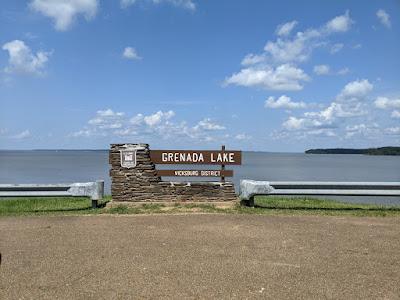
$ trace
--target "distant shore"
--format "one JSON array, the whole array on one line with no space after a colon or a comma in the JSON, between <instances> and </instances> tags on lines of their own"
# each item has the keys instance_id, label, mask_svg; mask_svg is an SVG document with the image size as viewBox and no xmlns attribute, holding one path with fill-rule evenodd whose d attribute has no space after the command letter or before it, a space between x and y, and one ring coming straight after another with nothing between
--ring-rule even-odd
<instances>
[{"instance_id":1,"label":"distant shore","mask_svg":"<svg viewBox=\"0 0 400 300\"><path fill-rule=\"evenodd\" d=\"M388 155L395 156L400 155L400 147L396 147L388 146L389 147L370 148L362 149L340 148L318 149L310 149L305 151L306 154L353 154L374 155Z\"/></svg>"}]
</instances>

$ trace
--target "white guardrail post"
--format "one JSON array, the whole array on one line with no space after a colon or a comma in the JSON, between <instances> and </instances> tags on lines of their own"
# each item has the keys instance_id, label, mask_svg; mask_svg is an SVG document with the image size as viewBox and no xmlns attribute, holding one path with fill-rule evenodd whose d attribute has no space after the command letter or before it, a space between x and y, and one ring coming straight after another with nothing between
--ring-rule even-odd
<instances>
[{"instance_id":1,"label":"white guardrail post","mask_svg":"<svg viewBox=\"0 0 400 300\"><path fill-rule=\"evenodd\" d=\"M254 207L254 196L259 195L268 195L272 192L273 188L269 183L268 181L263 181L245 180L241 180L240 183L239 190L241 202L247 206Z\"/></svg>"},{"instance_id":2,"label":"white guardrail post","mask_svg":"<svg viewBox=\"0 0 400 300\"><path fill-rule=\"evenodd\" d=\"M92 208L97 208L98 204L98 200L102 199L104 195L104 180L99 180L95 182L76 183L68 184L0 184L0 197L69 197L90 197L92 206Z\"/></svg>"},{"instance_id":3,"label":"white guardrail post","mask_svg":"<svg viewBox=\"0 0 400 300\"><path fill-rule=\"evenodd\" d=\"M275 195L298 196L375 196L396 197L400 197L400 182L329 182L307 181L266 181L240 180L240 198L243 204L250 206L254 206L254 197L260 195Z\"/></svg>"},{"instance_id":4,"label":"white guardrail post","mask_svg":"<svg viewBox=\"0 0 400 300\"><path fill-rule=\"evenodd\" d=\"M94 183L96 183L96 188L95 192L92 197L92 208L97 208L98 206L98 200L101 200L104 196L104 180L98 180Z\"/></svg>"}]
</instances>

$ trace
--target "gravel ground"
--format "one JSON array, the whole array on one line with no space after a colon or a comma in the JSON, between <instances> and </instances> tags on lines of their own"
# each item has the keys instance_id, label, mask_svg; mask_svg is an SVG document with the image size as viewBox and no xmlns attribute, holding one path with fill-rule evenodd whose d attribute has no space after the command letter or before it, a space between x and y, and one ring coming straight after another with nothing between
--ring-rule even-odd
<instances>
[{"instance_id":1,"label":"gravel ground","mask_svg":"<svg viewBox=\"0 0 400 300\"><path fill-rule=\"evenodd\" d=\"M178 299L229 299L233 298L244 299L260 298L283 299L400 299L400 218L374 218L311 216L273 216L206 214L184 215L147 215L6 217L0 218L0 251L2 255L0 270L0 299L157 299L161 298Z\"/></svg>"}]
</instances>

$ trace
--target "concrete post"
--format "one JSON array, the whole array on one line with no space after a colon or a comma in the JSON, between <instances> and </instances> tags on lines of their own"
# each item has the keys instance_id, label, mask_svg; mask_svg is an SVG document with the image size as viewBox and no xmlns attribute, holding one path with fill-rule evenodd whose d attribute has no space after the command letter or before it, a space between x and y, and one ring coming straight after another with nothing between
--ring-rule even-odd
<instances>
[{"instance_id":1,"label":"concrete post","mask_svg":"<svg viewBox=\"0 0 400 300\"><path fill-rule=\"evenodd\" d=\"M102 199L104 195L104 181L102 180L97 180L96 183L95 189L92 195L91 196L92 204L92 208L97 208L98 206L98 200Z\"/></svg>"}]
</instances>

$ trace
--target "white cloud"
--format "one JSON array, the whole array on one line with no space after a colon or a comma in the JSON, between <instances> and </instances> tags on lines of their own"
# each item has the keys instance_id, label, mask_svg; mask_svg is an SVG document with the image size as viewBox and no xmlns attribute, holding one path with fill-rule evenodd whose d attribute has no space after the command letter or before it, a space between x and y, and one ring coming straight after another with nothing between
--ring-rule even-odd
<instances>
[{"instance_id":1,"label":"white cloud","mask_svg":"<svg viewBox=\"0 0 400 300\"><path fill-rule=\"evenodd\" d=\"M326 108L319 112L315 112L305 113L305 115L312 117L317 117L325 121L331 122L337 118L350 118L365 115L367 112L365 108L365 104L368 94L373 90L373 86L368 80L364 79L350 82L347 84L345 86L337 96L335 100Z\"/></svg>"},{"instance_id":2,"label":"white cloud","mask_svg":"<svg viewBox=\"0 0 400 300\"><path fill-rule=\"evenodd\" d=\"M44 68L51 53L40 51L34 54L31 50L22 40L14 40L3 45L2 49L8 51L9 55L8 65L5 69L5 72L11 73L34 74L42 74Z\"/></svg>"},{"instance_id":3,"label":"white cloud","mask_svg":"<svg viewBox=\"0 0 400 300\"><path fill-rule=\"evenodd\" d=\"M92 130L88 129L83 129L76 132L74 132L69 136L76 137L90 137L95 133Z\"/></svg>"},{"instance_id":4,"label":"white cloud","mask_svg":"<svg viewBox=\"0 0 400 300\"><path fill-rule=\"evenodd\" d=\"M159 111L154 114L147 116L146 115L143 119L144 123L151 127L152 127L159 124L163 121L168 120L174 116L175 116L175 114L172 110L165 112Z\"/></svg>"},{"instance_id":5,"label":"white cloud","mask_svg":"<svg viewBox=\"0 0 400 300\"><path fill-rule=\"evenodd\" d=\"M327 65L317 65L315 66L314 66L313 70L315 74L320 75L328 75L330 72L330 67Z\"/></svg>"},{"instance_id":6,"label":"white cloud","mask_svg":"<svg viewBox=\"0 0 400 300\"><path fill-rule=\"evenodd\" d=\"M390 135L400 135L400 127L390 127L385 129L385 133L386 133Z\"/></svg>"},{"instance_id":7,"label":"white cloud","mask_svg":"<svg viewBox=\"0 0 400 300\"><path fill-rule=\"evenodd\" d=\"M391 118L395 119L399 119L400 117L400 107L400 98L391 98L380 96L376 98L376 100L374 102L375 107L379 108L380 109L394 109L391 114Z\"/></svg>"},{"instance_id":8,"label":"white cloud","mask_svg":"<svg viewBox=\"0 0 400 300\"><path fill-rule=\"evenodd\" d=\"M199 141L211 142L209 141L223 141L228 135L224 134L225 127L213 121L209 118L204 118L194 125L190 126L185 121L179 122L174 122L175 112L171 111L158 111L152 114L145 115L140 113L130 118L126 118L126 114L122 112L115 112L110 109L97 111L96 116L89 121L87 126L76 132L70 134L69 137L106 137L110 138L123 137L129 137L142 138L146 140L150 139L161 140L168 140L175 139L200 142Z\"/></svg>"},{"instance_id":9,"label":"white cloud","mask_svg":"<svg viewBox=\"0 0 400 300\"><path fill-rule=\"evenodd\" d=\"M303 62L307 60L311 54L314 48L320 47L326 43L322 40L335 32L345 32L349 30L353 22L349 15L349 10L344 15L338 16L328 22L322 27L317 29L313 28L308 29L303 32L300 31L296 33L292 39L283 37L279 37L275 42L268 41L264 48L265 52L276 62ZM343 46L341 43L336 43L330 50L334 52L340 51Z\"/></svg>"},{"instance_id":10,"label":"white cloud","mask_svg":"<svg viewBox=\"0 0 400 300\"><path fill-rule=\"evenodd\" d=\"M302 118L298 118L291 116L283 123L283 127L288 130L295 130L304 129L305 123L306 123L306 119Z\"/></svg>"},{"instance_id":11,"label":"white cloud","mask_svg":"<svg viewBox=\"0 0 400 300\"><path fill-rule=\"evenodd\" d=\"M235 135L234 139L235 138L236 140L240 140L240 141L244 140L248 140L252 138L252 137L244 133L242 133Z\"/></svg>"},{"instance_id":12,"label":"white cloud","mask_svg":"<svg viewBox=\"0 0 400 300\"><path fill-rule=\"evenodd\" d=\"M198 122L198 123L194 128L195 130L202 129L209 131L220 130L224 130L225 128L225 127L216 123L212 122L210 118L206 118L202 120Z\"/></svg>"},{"instance_id":13,"label":"white cloud","mask_svg":"<svg viewBox=\"0 0 400 300\"><path fill-rule=\"evenodd\" d=\"M271 133L271 137L275 140L288 139L307 139L311 137L317 137L328 138L337 137L337 136L336 132L332 129L326 128L307 128L305 127L300 130L288 130L286 129L282 131L275 131Z\"/></svg>"},{"instance_id":14,"label":"white cloud","mask_svg":"<svg viewBox=\"0 0 400 300\"><path fill-rule=\"evenodd\" d=\"M345 14L334 18L321 28L317 29L311 28L304 31L303 32L299 31L291 38L279 37L275 42L269 41L265 45L264 50L269 57L276 63L299 62L304 62L309 58L313 50L314 49L325 44L324 39L336 32L344 32L349 30L353 21L351 19L349 15L349 10ZM339 48L343 47L343 44L338 43L333 46L336 50L340 50Z\"/></svg>"},{"instance_id":15,"label":"white cloud","mask_svg":"<svg viewBox=\"0 0 400 300\"><path fill-rule=\"evenodd\" d=\"M293 109L306 108L306 104L303 102L295 102L291 100L291 98L285 95L281 95L278 99L275 100L275 98L271 96L265 101L265 107L268 108L276 108Z\"/></svg>"},{"instance_id":16,"label":"white cloud","mask_svg":"<svg viewBox=\"0 0 400 300\"><path fill-rule=\"evenodd\" d=\"M345 75L349 73L350 71L350 69L346 67L338 70L338 71L331 70L330 66L328 65L317 65L313 67L313 72L318 75Z\"/></svg>"},{"instance_id":17,"label":"white cloud","mask_svg":"<svg viewBox=\"0 0 400 300\"><path fill-rule=\"evenodd\" d=\"M264 61L265 61L266 58L265 55L262 55L248 54L243 59L241 63L244 66L252 65L260 63Z\"/></svg>"},{"instance_id":18,"label":"white cloud","mask_svg":"<svg viewBox=\"0 0 400 300\"><path fill-rule=\"evenodd\" d=\"M366 96L373 88L373 86L368 80L364 79L362 80L358 80L348 83L341 92L339 96L340 97L348 99L349 98L361 98Z\"/></svg>"},{"instance_id":19,"label":"white cloud","mask_svg":"<svg viewBox=\"0 0 400 300\"><path fill-rule=\"evenodd\" d=\"M326 107L318 111L305 112L302 116L298 117L294 116L290 116L282 125L283 129L292 132L299 132L299 136L304 138L309 135L331 137L337 134L333 131L339 129L339 127L344 125L346 120L352 118L365 115L367 111L365 106L368 98L368 94L372 91L373 87L371 83L365 79L350 82L346 85L331 103ZM376 128L369 126L367 130L360 125L359 127L349 126L346 130L348 138L349 136L357 134L362 131L366 134L370 134L375 133ZM280 134L280 136L288 136L285 134Z\"/></svg>"},{"instance_id":20,"label":"white cloud","mask_svg":"<svg viewBox=\"0 0 400 300\"><path fill-rule=\"evenodd\" d=\"M138 135L138 131L132 128L125 128L123 129L119 129L114 131L113 134L114 134L121 137L128 136L134 136Z\"/></svg>"},{"instance_id":21,"label":"white cloud","mask_svg":"<svg viewBox=\"0 0 400 300\"><path fill-rule=\"evenodd\" d=\"M366 115L368 113L365 109L363 104L359 102L353 102L346 103L344 100L341 104L337 99L336 102L332 102L328 107L320 112L320 116L324 119L328 121L335 120L333 119L340 118L349 118Z\"/></svg>"},{"instance_id":22,"label":"white cloud","mask_svg":"<svg viewBox=\"0 0 400 300\"><path fill-rule=\"evenodd\" d=\"M144 118L143 114L139 114L141 113L138 114L130 119L130 123L134 125L139 125L143 123Z\"/></svg>"},{"instance_id":23,"label":"white cloud","mask_svg":"<svg viewBox=\"0 0 400 300\"><path fill-rule=\"evenodd\" d=\"M30 4L30 8L44 15L53 19L55 23L55 27L57 30L64 31L69 29L77 17L78 15L82 15L88 20L92 19L96 15L98 6L98 0L33 0Z\"/></svg>"},{"instance_id":24,"label":"white cloud","mask_svg":"<svg viewBox=\"0 0 400 300\"><path fill-rule=\"evenodd\" d=\"M121 0L120 3L120 4L122 8L126 8L136 3L138 1L136 0Z\"/></svg>"},{"instance_id":25,"label":"white cloud","mask_svg":"<svg viewBox=\"0 0 400 300\"><path fill-rule=\"evenodd\" d=\"M165 1L165 2L170 3L175 6L180 7L193 11L196 9L196 4L191 0L164 0ZM158 0L153 0L154 3L159 3L163 1L163 0Z\"/></svg>"},{"instance_id":26,"label":"white cloud","mask_svg":"<svg viewBox=\"0 0 400 300\"><path fill-rule=\"evenodd\" d=\"M349 30L354 21L350 18L349 11L347 10L344 15L337 16L328 22L325 26L326 30L329 32L345 32Z\"/></svg>"},{"instance_id":27,"label":"white cloud","mask_svg":"<svg viewBox=\"0 0 400 300\"><path fill-rule=\"evenodd\" d=\"M377 97L374 103L377 108L382 109L391 109L400 108L400 98L393 98L381 97Z\"/></svg>"},{"instance_id":28,"label":"white cloud","mask_svg":"<svg viewBox=\"0 0 400 300\"><path fill-rule=\"evenodd\" d=\"M302 130L300 131L309 130L307 131L314 130L320 130L331 129L337 127L336 125L331 122L324 120L319 120L315 118L303 117L297 117L291 116L281 125L286 129L291 131Z\"/></svg>"},{"instance_id":29,"label":"white cloud","mask_svg":"<svg viewBox=\"0 0 400 300\"><path fill-rule=\"evenodd\" d=\"M303 82L310 80L309 76L301 69L288 64L284 64L274 68L270 66L266 66L263 68L254 68L252 67L243 69L238 73L234 74L225 80L225 85L233 84L248 87L260 87L269 90L286 90L291 91L303 89Z\"/></svg>"},{"instance_id":30,"label":"white cloud","mask_svg":"<svg viewBox=\"0 0 400 300\"><path fill-rule=\"evenodd\" d=\"M382 128L375 120L374 114L369 115L372 111L373 105L378 108L392 110L391 117L395 119L400 119L400 99L384 97L378 97L373 102L370 96L374 86L366 79L359 79L346 84L333 100L326 107L316 111L308 111L296 116L296 115L289 116L282 124L282 129L271 134L274 139L305 139L315 137L325 137L330 138L334 137L343 141L345 139L360 139L360 141L367 139L381 139L383 134L389 135L397 138L400 134L400 127L394 126L386 128Z\"/></svg>"},{"instance_id":31,"label":"white cloud","mask_svg":"<svg viewBox=\"0 0 400 300\"><path fill-rule=\"evenodd\" d=\"M317 30L313 29L309 29L304 32L297 32L293 39L283 38L279 38L274 42L268 41L264 48L265 53L269 56L272 61L277 63L298 62L302 62L306 61L309 57L313 49L319 46L318 40L321 36L321 32Z\"/></svg>"},{"instance_id":32,"label":"white cloud","mask_svg":"<svg viewBox=\"0 0 400 300\"><path fill-rule=\"evenodd\" d=\"M8 130L5 128L0 128L0 137L5 136L7 134Z\"/></svg>"},{"instance_id":33,"label":"white cloud","mask_svg":"<svg viewBox=\"0 0 400 300\"><path fill-rule=\"evenodd\" d=\"M25 130L15 135L11 136L12 138L17 139L25 139L31 137L31 134L29 130Z\"/></svg>"},{"instance_id":34,"label":"white cloud","mask_svg":"<svg viewBox=\"0 0 400 300\"><path fill-rule=\"evenodd\" d=\"M196 10L196 4L191 0L120 0L120 4L122 8L126 8L141 1L150 2L148 3L156 4L160 4L165 3L170 4L174 6L183 8L192 11Z\"/></svg>"},{"instance_id":35,"label":"white cloud","mask_svg":"<svg viewBox=\"0 0 400 300\"><path fill-rule=\"evenodd\" d=\"M307 134L309 136L326 137L330 137L328 138L334 137L338 136L337 135L332 129L322 128L318 129L313 129L308 131ZM304 137L306 137L305 135Z\"/></svg>"},{"instance_id":36,"label":"white cloud","mask_svg":"<svg viewBox=\"0 0 400 300\"><path fill-rule=\"evenodd\" d=\"M119 117L124 115L124 113L122 112L114 112L113 110L109 109L105 110L101 110L97 111L97 113L99 116L106 117Z\"/></svg>"},{"instance_id":37,"label":"white cloud","mask_svg":"<svg viewBox=\"0 0 400 300\"><path fill-rule=\"evenodd\" d=\"M360 123L362 124L358 124L346 126L345 131L345 138L352 138L357 135L367 138L374 136L375 136L380 133L379 132L379 127L376 123L368 124Z\"/></svg>"},{"instance_id":38,"label":"white cloud","mask_svg":"<svg viewBox=\"0 0 400 300\"><path fill-rule=\"evenodd\" d=\"M298 22L294 20L294 21L289 22L282 24L279 25L276 30L276 34L279 36L288 36L296 25L298 24Z\"/></svg>"},{"instance_id":39,"label":"white cloud","mask_svg":"<svg viewBox=\"0 0 400 300\"><path fill-rule=\"evenodd\" d=\"M339 75L345 75L349 73L350 71L350 69L346 67L341 69L336 73Z\"/></svg>"},{"instance_id":40,"label":"white cloud","mask_svg":"<svg viewBox=\"0 0 400 300\"><path fill-rule=\"evenodd\" d=\"M379 20L385 27L390 28L391 28L391 23L389 14L384 10L383 9L379 9L376 13L377 16Z\"/></svg>"},{"instance_id":41,"label":"white cloud","mask_svg":"<svg viewBox=\"0 0 400 300\"><path fill-rule=\"evenodd\" d=\"M117 129L122 127L124 122L124 113L122 112L115 112L110 109L106 109L108 110L101 110L97 111L96 116L95 118L89 120L87 124L93 125L99 128L100 129Z\"/></svg>"},{"instance_id":42,"label":"white cloud","mask_svg":"<svg viewBox=\"0 0 400 300\"><path fill-rule=\"evenodd\" d=\"M297 65L308 60L314 49L328 44L327 39L331 34L338 32L344 32L349 30L353 22L350 17L348 10L344 15L338 16L328 22L324 25L318 28L310 28L304 31L300 31L291 36L291 32L298 22L294 21L288 23L279 25L276 30L277 38L275 41L267 41L262 53L258 54L250 53L243 58L241 64L245 67L224 80L225 85L233 84L248 87L261 87L268 90L280 90L293 91L302 89L304 82L309 81L309 76Z\"/></svg>"},{"instance_id":43,"label":"white cloud","mask_svg":"<svg viewBox=\"0 0 400 300\"><path fill-rule=\"evenodd\" d=\"M330 51L331 54L334 54L338 52L343 49L344 45L343 43L338 43L334 44L331 48Z\"/></svg>"},{"instance_id":44,"label":"white cloud","mask_svg":"<svg viewBox=\"0 0 400 300\"><path fill-rule=\"evenodd\" d=\"M136 60L143 59L137 53L137 51L132 47L126 47L123 52L122 56L127 59Z\"/></svg>"},{"instance_id":45,"label":"white cloud","mask_svg":"<svg viewBox=\"0 0 400 300\"><path fill-rule=\"evenodd\" d=\"M391 117L396 119L400 119L400 111L398 110L394 110L393 112L392 110Z\"/></svg>"}]
</instances>

